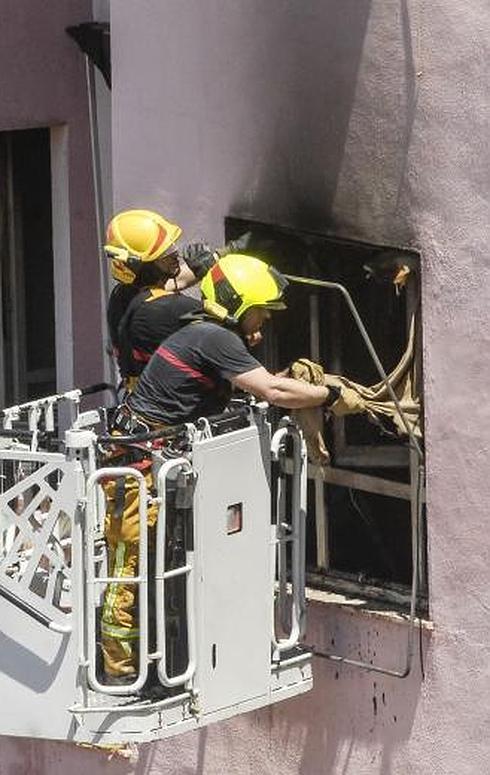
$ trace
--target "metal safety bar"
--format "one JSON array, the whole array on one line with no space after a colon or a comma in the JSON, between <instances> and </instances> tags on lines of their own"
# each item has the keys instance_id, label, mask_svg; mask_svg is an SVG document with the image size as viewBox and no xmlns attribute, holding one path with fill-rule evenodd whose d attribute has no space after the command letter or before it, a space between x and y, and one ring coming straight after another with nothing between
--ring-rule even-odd
<instances>
[{"instance_id":1,"label":"metal safety bar","mask_svg":"<svg viewBox=\"0 0 490 775\"><path fill-rule=\"evenodd\" d=\"M63 393L47 396L2 409L2 427L4 431L13 431L15 422L19 421L24 412L27 416L28 431L18 431L25 436L26 433L30 434L32 451L37 451L37 435L40 431L39 425L40 421L44 416L44 430L49 433L55 432L55 419L54 408L60 402L68 402L70 407L71 423L75 423L79 415L79 405L82 397L108 390L115 396L115 389L113 385L106 383L98 383L84 388L71 390Z\"/></svg>"},{"instance_id":2,"label":"metal safety bar","mask_svg":"<svg viewBox=\"0 0 490 775\"><path fill-rule=\"evenodd\" d=\"M49 396L6 408L2 410L3 418L3 429L12 431L14 422L19 420L23 412L27 413L28 423L28 430L32 433L38 431L40 418L44 415L44 420L45 430L52 432L55 430L54 416L54 408L57 403L61 401L69 401L72 408L72 421L77 417L79 404L82 394L82 390L73 390L66 393Z\"/></svg>"},{"instance_id":3,"label":"metal safety bar","mask_svg":"<svg viewBox=\"0 0 490 775\"><path fill-rule=\"evenodd\" d=\"M196 668L196 634L195 611L194 566L194 550L186 546L185 564L177 568L165 570L165 558L167 511L166 485L171 472L178 471L192 474L192 466L186 458L181 457L165 462L160 468L157 479L157 490L159 501L159 513L157 527L156 567L155 575L156 591L156 651L157 670L160 682L168 688L184 684L188 684L194 676ZM166 661L166 627L165 604L165 584L166 580L181 576L186 576L186 616L188 661L186 669L178 675L168 676Z\"/></svg>"},{"instance_id":4,"label":"metal safety bar","mask_svg":"<svg viewBox=\"0 0 490 775\"><path fill-rule=\"evenodd\" d=\"M77 704L68 708L68 711L74 715L82 717L86 714L94 714L101 713L114 715L137 714L143 714L169 708L182 703L186 700L190 702L192 700L190 692L183 692L183 693L159 700L150 699L117 705L87 705Z\"/></svg>"},{"instance_id":5,"label":"metal safety bar","mask_svg":"<svg viewBox=\"0 0 490 775\"><path fill-rule=\"evenodd\" d=\"M60 515L64 514L65 519L70 520L72 505L69 493L69 466L61 454L10 449L0 449L0 595L25 614L54 632L66 635L72 631L71 617L65 605L60 604L62 594L70 586L70 567L64 552L60 530Z\"/></svg>"},{"instance_id":6,"label":"metal safety bar","mask_svg":"<svg viewBox=\"0 0 490 775\"><path fill-rule=\"evenodd\" d=\"M71 623L63 624L55 621L16 595L10 590L3 587L0 582L0 595L10 602L10 603L29 616L52 631L61 634L66 635L72 632L72 627Z\"/></svg>"},{"instance_id":7,"label":"metal safety bar","mask_svg":"<svg viewBox=\"0 0 490 775\"><path fill-rule=\"evenodd\" d=\"M147 503L148 495L146 482L142 473L135 468L127 467L105 467L94 472L87 478L87 493L85 535L86 575L85 581L86 589L86 628L87 658L86 663L88 684L94 690L103 694L118 695L128 695L133 694L143 687L148 675L148 572L147 537ZM118 585L122 584L138 586L138 598L139 626L138 649L139 654L137 678L130 684L121 686L105 685L98 680L96 667L97 661L96 626L97 589L101 584ZM99 565L100 558L95 552L95 540L98 529L98 497L97 488L103 480L114 480L123 477L132 478L138 481L138 515L139 529L138 552L138 576L96 576L96 565Z\"/></svg>"},{"instance_id":8,"label":"metal safety bar","mask_svg":"<svg viewBox=\"0 0 490 775\"><path fill-rule=\"evenodd\" d=\"M380 377L390 396L410 440L411 506L412 573L409 622L405 664L400 671L373 665L365 661L351 659L343 656L314 650L316 656L349 665L399 678L405 678L410 674L413 659L416 606L419 591L420 569L420 541L425 471L424 466L424 453L409 423L398 398L390 382L367 331L348 290L340 283L291 275L284 275L292 282L315 287L329 289L340 292L348 307Z\"/></svg>"},{"instance_id":9,"label":"metal safety bar","mask_svg":"<svg viewBox=\"0 0 490 775\"><path fill-rule=\"evenodd\" d=\"M278 588L277 608L281 625L285 632L288 628L287 605L287 544L285 540L279 540L286 527L280 528L285 523L286 505L286 488L283 483L284 470L279 471L276 496L276 523L271 526L273 533L271 542L273 555L272 560L273 584L276 580L276 571ZM271 458L281 466L280 453L285 440L289 433L287 426L282 426L273 436L271 440ZM295 473L294 463L290 472ZM275 612L273 614L275 620Z\"/></svg>"},{"instance_id":10,"label":"metal safety bar","mask_svg":"<svg viewBox=\"0 0 490 775\"><path fill-rule=\"evenodd\" d=\"M293 464L291 506L291 523L287 522L285 516L286 503L284 479L281 477L277 493L277 516L276 535L273 541L273 567L278 566L278 607L282 626L286 629L287 579L286 545L291 542L292 550L291 587L292 596L291 605L291 628L287 638L276 639L274 613L272 627L272 642L274 650L273 660L280 660L280 654L294 647L304 635L306 606L305 601L305 525L307 501L307 478L306 449L303 437L299 429L286 420L287 424L276 431L271 442L271 458L279 462L281 449L289 436L293 441Z\"/></svg>"}]
</instances>

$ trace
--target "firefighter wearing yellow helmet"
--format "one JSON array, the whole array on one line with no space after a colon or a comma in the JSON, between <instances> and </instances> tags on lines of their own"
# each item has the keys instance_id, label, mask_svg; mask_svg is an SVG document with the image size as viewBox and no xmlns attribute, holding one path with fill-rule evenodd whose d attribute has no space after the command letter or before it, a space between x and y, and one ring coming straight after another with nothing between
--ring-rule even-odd
<instances>
[{"instance_id":1,"label":"firefighter wearing yellow helmet","mask_svg":"<svg viewBox=\"0 0 490 775\"><path fill-rule=\"evenodd\" d=\"M115 215L108 225L105 252L111 262L112 274L117 283L110 296L108 307L108 320L113 349L120 370L125 395L133 389L142 370L161 341L183 325L182 316L201 309L201 300L180 293L180 289L194 283L207 269L206 261L215 263L209 248L200 243L187 246L182 253L187 265L192 264L192 270L182 269L176 244L183 232L179 226L148 210L126 210ZM138 543L137 490L135 479L126 478L122 494L111 479L105 483L106 507L105 535L107 543L109 568L112 574L131 573L134 556L128 548ZM109 677L124 674L125 642L132 635L128 632L126 610L132 610L134 591L130 585L109 585L105 598L102 621L103 648ZM144 475L149 489L152 485L151 461L141 456L137 460L129 453L123 455L116 449L108 464L136 466ZM152 504L148 509L148 532L150 548L154 538L157 508ZM114 424L124 426L124 415L119 411ZM110 671L113 664L117 665L117 671Z\"/></svg>"},{"instance_id":2,"label":"firefighter wearing yellow helmet","mask_svg":"<svg viewBox=\"0 0 490 775\"><path fill-rule=\"evenodd\" d=\"M110 222L107 229L107 244L104 248L111 259L111 268L113 276L117 281L126 284L132 284L146 264L152 264L166 254L173 257L176 253L175 244L182 234L181 227L165 219L157 213L147 210L126 210L115 215ZM176 268L174 260L169 268L171 277L175 272ZM162 267L164 262L159 262Z\"/></svg>"},{"instance_id":3,"label":"firefighter wearing yellow helmet","mask_svg":"<svg viewBox=\"0 0 490 775\"><path fill-rule=\"evenodd\" d=\"M286 279L272 267L257 258L247 255L231 254L225 256L213 267L208 271L201 284L201 290L204 298L211 302L215 302L225 308L238 321L246 311L253 306L270 309L285 309L286 305L283 300L283 292L287 285Z\"/></svg>"},{"instance_id":4,"label":"firefighter wearing yellow helmet","mask_svg":"<svg viewBox=\"0 0 490 775\"><path fill-rule=\"evenodd\" d=\"M198 309L201 303L194 298L181 294L180 290L196 282L214 260L212 254L204 244L196 243L186 247L181 256L189 266L181 265L176 244L182 233L182 228L151 210L125 210L115 215L108 225L105 251L111 262L111 272L117 283L110 296L108 307L108 324L114 353L116 357L125 389L131 390L142 370L161 340L180 328L182 315Z\"/></svg>"},{"instance_id":5,"label":"firefighter wearing yellow helmet","mask_svg":"<svg viewBox=\"0 0 490 775\"><path fill-rule=\"evenodd\" d=\"M192 314L189 323L161 342L120 411L122 431L136 433L152 428L176 425L223 412L235 387L281 407L294 408L317 406L338 399L338 394L326 387L314 385L271 374L250 352L249 343L255 341L263 325L275 311L285 308L284 294L287 284L286 279L271 266L255 257L239 254L224 256L209 269L200 286L204 299L204 311ZM114 511L109 522L110 545L120 547L112 554L121 558L116 574L128 577L128 586L120 584L106 598L102 619L102 639L106 682L134 681L137 673L138 636L134 590L129 578L137 574L138 542L137 501L136 497L127 505L121 519Z\"/></svg>"}]
</instances>

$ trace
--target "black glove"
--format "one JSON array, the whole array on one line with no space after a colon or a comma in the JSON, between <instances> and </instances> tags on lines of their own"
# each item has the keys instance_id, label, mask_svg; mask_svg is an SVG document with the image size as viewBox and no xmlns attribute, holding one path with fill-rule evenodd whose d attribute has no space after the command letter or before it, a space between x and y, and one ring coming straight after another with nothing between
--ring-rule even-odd
<instances>
[{"instance_id":1,"label":"black glove","mask_svg":"<svg viewBox=\"0 0 490 775\"><path fill-rule=\"evenodd\" d=\"M221 257L230 254L236 253L240 253L249 249L252 236L252 232L248 232L235 239L228 242L222 247L217 249L216 252L220 258Z\"/></svg>"},{"instance_id":2,"label":"black glove","mask_svg":"<svg viewBox=\"0 0 490 775\"><path fill-rule=\"evenodd\" d=\"M198 280L201 280L212 266L216 263L216 257L206 243L191 243L184 248L181 252L182 258Z\"/></svg>"}]
</instances>

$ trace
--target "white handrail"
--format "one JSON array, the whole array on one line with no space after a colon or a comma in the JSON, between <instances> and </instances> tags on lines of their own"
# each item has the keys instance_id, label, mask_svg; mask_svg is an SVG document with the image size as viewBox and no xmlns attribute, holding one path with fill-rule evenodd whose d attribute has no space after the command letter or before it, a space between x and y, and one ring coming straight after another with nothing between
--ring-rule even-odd
<instances>
[{"instance_id":1,"label":"white handrail","mask_svg":"<svg viewBox=\"0 0 490 775\"><path fill-rule=\"evenodd\" d=\"M160 503L157 530L156 565L155 573L156 595L156 626L157 666L158 675L162 684L167 687L173 687L189 682L194 675L196 668L196 639L194 573L194 550L186 547L186 564L178 568L166 571L165 566L166 525L167 515L166 482L170 472L176 469L180 469L192 474L192 466L186 458L181 457L164 463L159 470L157 481L157 491ZM181 575L186 575L186 614L188 663L185 671L175 676L168 676L166 665L166 628L165 605L165 581L170 578L174 578Z\"/></svg>"},{"instance_id":2,"label":"white handrail","mask_svg":"<svg viewBox=\"0 0 490 775\"><path fill-rule=\"evenodd\" d=\"M87 679L91 688L103 694L118 695L128 695L133 694L143 687L148 675L148 567L147 542L147 502L148 494L145 478L139 470L131 467L106 467L97 470L88 477L87 484L86 531L86 618L87 640ZM96 672L97 651L96 640L96 586L106 583L115 584L133 584L138 586L139 635L138 644L139 660L137 677L134 682L121 686L105 685L98 680ZM130 477L138 481L139 540L138 545L138 577L98 577L95 572L96 558L94 547L98 523L97 514L97 486L102 479L115 479L122 477Z\"/></svg>"},{"instance_id":3,"label":"white handrail","mask_svg":"<svg viewBox=\"0 0 490 775\"><path fill-rule=\"evenodd\" d=\"M272 639L275 660L280 659L280 654L294 647L304 634L305 628L305 528L307 485L306 447L301 433L296 426L290 424L279 429L274 435L271 444L271 452L273 459L278 460L280 448L287 436L291 436L293 440L293 464L291 510L291 533L286 535L282 517L286 504L282 487L278 487L277 543L279 551L279 609L282 619L284 616L286 586L285 548L287 541L292 543L292 584L291 629L287 638L276 639L275 624L273 620Z\"/></svg>"}]
</instances>

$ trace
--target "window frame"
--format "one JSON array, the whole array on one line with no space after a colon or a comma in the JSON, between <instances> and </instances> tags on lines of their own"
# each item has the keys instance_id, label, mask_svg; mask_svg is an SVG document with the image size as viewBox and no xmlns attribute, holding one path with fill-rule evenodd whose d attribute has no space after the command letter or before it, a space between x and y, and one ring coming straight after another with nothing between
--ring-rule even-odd
<instances>
[{"instance_id":1,"label":"window frame","mask_svg":"<svg viewBox=\"0 0 490 775\"><path fill-rule=\"evenodd\" d=\"M328 537L329 527L325 488L334 485L377 494L411 502L415 496L411 484L353 470L368 465L372 468L385 469L408 466L412 482L418 461L414 453L402 445L354 445L346 440L344 419L336 418L332 428L335 459L335 466L321 467L308 463L308 480L313 481L314 499L316 551L316 569L307 571L307 583L314 588L326 589L352 596L361 596L398 610L404 610L410 602L410 586L387 580L376 583L369 583L354 574L339 571L332 567ZM303 241L306 248L320 242L330 245L349 246L370 252L383 251L416 260L420 279L420 254L413 249L375 244L342 238L329 234L317 234L247 219L228 217L225 221L226 239L234 238L247 231L283 238L290 236ZM319 306L320 290L309 295L309 357L316 361L321 360ZM427 568L426 537L419 531L418 543L419 611L427 612ZM410 282L406 300L405 325L407 330L412 314L419 302L419 289ZM274 343L269 341L265 356L266 363L272 368L278 367ZM341 372L341 364L338 360L328 366L334 372ZM416 357L421 365L421 352ZM422 497L425 504L425 491Z\"/></svg>"}]
</instances>

